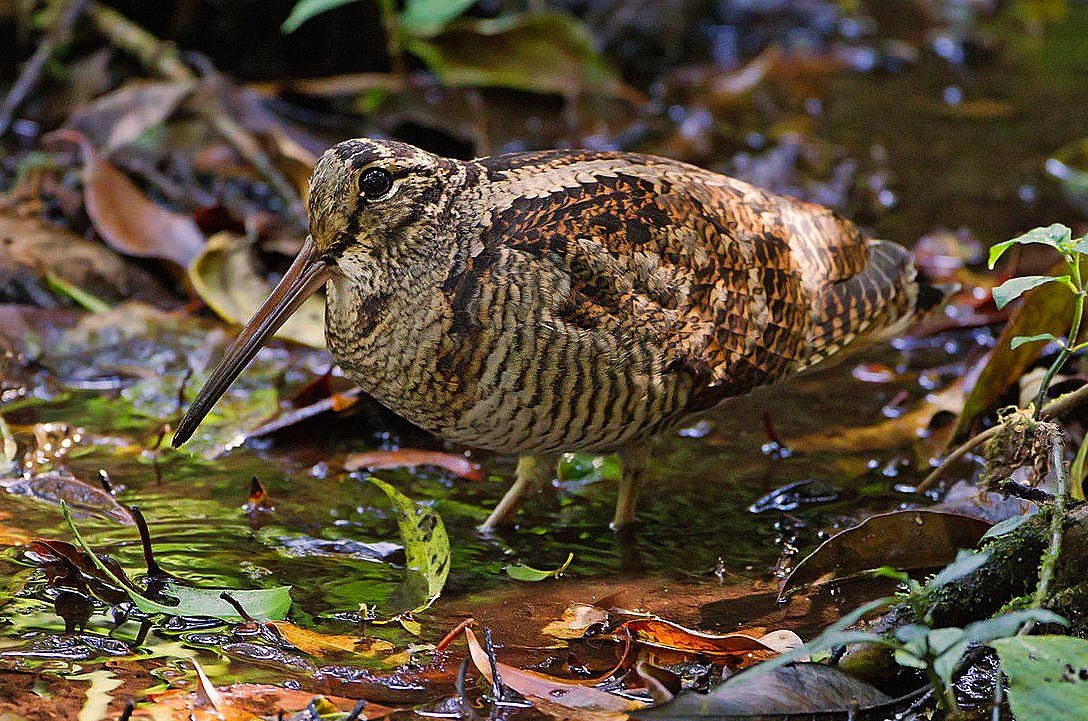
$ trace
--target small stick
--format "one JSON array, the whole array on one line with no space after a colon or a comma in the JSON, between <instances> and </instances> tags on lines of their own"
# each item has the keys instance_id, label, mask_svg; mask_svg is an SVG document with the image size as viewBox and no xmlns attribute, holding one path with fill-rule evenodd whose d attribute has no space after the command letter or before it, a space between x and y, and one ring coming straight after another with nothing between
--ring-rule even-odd
<instances>
[{"instance_id":1,"label":"small stick","mask_svg":"<svg viewBox=\"0 0 1088 721\"><path fill-rule=\"evenodd\" d=\"M87 7L88 0L69 0L66 5L56 24L46 38L41 41L34 53L24 66L19 78L8 94L0 108L0 137L6 133L13 119L14 114L37 85L47 62L58 48L67 43L70 38L75 23Z\"/></svg>"}]
</instances>

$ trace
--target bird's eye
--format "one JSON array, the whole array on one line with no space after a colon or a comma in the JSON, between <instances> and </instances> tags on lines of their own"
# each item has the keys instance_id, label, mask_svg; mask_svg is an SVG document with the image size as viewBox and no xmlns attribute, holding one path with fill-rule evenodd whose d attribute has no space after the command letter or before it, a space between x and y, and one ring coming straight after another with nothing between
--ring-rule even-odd
<instances>
[{"instance_id":1,"label":"bird's eye","mask_svg":"<svg viewBox=\"0 0 1088 721\"><path fill-rule=\"evenodd\" d=\"M362 194L367 198L377 198L383 196L391 189L393 180L391 175L387 170L380 168L370 168L363 173L359 180L359 187Z\"/></svg>"}]
</instances>

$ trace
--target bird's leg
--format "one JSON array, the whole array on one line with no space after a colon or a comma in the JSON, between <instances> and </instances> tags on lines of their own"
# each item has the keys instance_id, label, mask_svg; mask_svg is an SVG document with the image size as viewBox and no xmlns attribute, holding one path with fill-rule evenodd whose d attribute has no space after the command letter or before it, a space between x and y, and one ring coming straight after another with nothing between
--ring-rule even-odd
<instances>
[{"instance_id":1,"label":"bird's leg","mask_svg":"<svg viewBox=\"0 0 1088 721\"><path fill-rule=\"evenodd\" d=\"M638 491L642 481L642 477L649 459L649 450L646 443L638 443L623 447L618 452L621 472L615 514L612 526L616 531L634 522Z\"/></svg>"},{"instance_id":2,"label":"bird's leg","mask_svg":"<svg viewBox=\"0 0 1088 721\"><path fill-rule=\"evenodd\" d=\"M554 478L560 454L549 453L537 455L521 455L518 459L515 482L506 493L488 518L478 529L484 532L493 532L498 526L510 523L525 497L539 490Z\"/></svg>"}]
</instances>

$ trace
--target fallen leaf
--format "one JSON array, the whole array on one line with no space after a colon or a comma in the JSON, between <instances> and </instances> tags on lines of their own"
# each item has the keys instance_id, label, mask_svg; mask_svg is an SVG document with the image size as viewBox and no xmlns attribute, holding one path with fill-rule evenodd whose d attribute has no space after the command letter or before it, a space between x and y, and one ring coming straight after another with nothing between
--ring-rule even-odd
<instances>
[{"instance_id":1,"label":"fallen leaf","mask_svg":"<svg viewBox=\"0 0 1088 721\"><path fill-rule=\"evenodd\" d=\"M281 636L299 650L320 658L336 652L346 652L367 656L373 656L392 651L395 645L383 639L320 633L305 629L286 621L270 621L266 625L274 627Z\"/></svg>"},{"instance_id":2,"label":"fallen leaf","mask_svg":"<svg viewBox=\"0 0 1088 721\"><path fill-rule=\"evenodd\" d=\"M241 324L248 320L272 292L273 286L256 272L251 244L243 237L226 230L212 236L188 266L188 275L196 292L216 313L229 322ZM317 348L325 348L324 323L324 299L314 294L290 317L276 333L275 337Z\"/></svg>"},{"instance_id":3,"label":"fallen leaf","mask_svg":"<svg viewBox=\"0 0 1088 721\"><path fill-rule=\"evenodd\" d=\"M83 482L67 471L48 471L25 477L14 477L0 478L0 485L10 493L34 498L55 505L66 503L75 513L76 517L86 517L92 515L108 518L124 525L135 525L131 513L117 502L114 497L102 489Z\"/></svg>"},{"instance_id":4,"label":"fallen leaf","mask_svg":"<svg viewBox=\"0 0 1088 721\"><path fill-rule=\"evenodd\" d=\"M632 713L632 719L663 720L704 718L727 719L762 718L812 718L814 714L847 713L869 710L890 703L893 699L866 682L854 678L832 666L816 663L796 663L759 675L743 673L735 675L706 694L682 693L672 702L647 711Z\"/></svg>"},{"instance_id":5,"label":"fallen leaf","mask_svg":"<svg viewBox=\"0 0 1088 721\"><path fill-rule=\"evenodd\" d=\"M400 590L400 602L408 606L407 611L420 611L426 609L436 600L445 584L450 569L450 547L448 535L441 517L431 509L421 505L400 493L387 483L375 478L369 478L370 482L376 486L392 501L406 556L407 577ZM410 624L416 623L402 614L398 618L406 629L412 631Z\"/></svg>"},{"instance_id":6,"label":"fallen leaf","mask_svg":"<svg viewBox=\"0 0 1088 721\"><path fill-rule=\"evenodd\" d=\"M560 619L547 624L541 631L543 634L561 639L574 639L584 637L591 628L603 629L608 622L609 616L605 610L588 604L572 603L563 613Z\"/></svg>"},{"instance_id":7,"label":"fallen leaf","mask_svg":"<svg viewBox=\"0 0 1088 721\"><path fill-rule=\"evenodd\" d=\"M76 142L80 146L84 164L84 189L86 210L97 232L111 248L126 255L168 260L184 268L199 254L205 239L192 218L167 209L152 201L122 172L106 159L98 155L91 143L76 130L62 129L52 133L55 138Z\"/></svg>"},{"instance_id":8,"label":"fallen leaf","mask_svg":"<svg viewBox=\"0 0 1088 721\"><path fill-rule=\"evenodd\" d=\"M349 454L342 465L346 471L369 470L379 470L405 467L432 466L442 468L463 478L473 481L484 481L485 476L480 466L461 456L434 451L410 449L399 449L395 450L379 450Z\"/></svg>"},{"instance_id":9,"label":"fallen leaf","mask_svg":"<svg viewBox=\"0 0 1088 721\"><path fill-rule=\"evenodd\" d=\"M629 633L632 641L650 647L689 654L702 654L713 657L720 656L742 657L742 665L768 658L780 653L780 649L760 640L761 635L741 632L721 635L708 634L690 629L662 619L644 618L625 622L612 633L613 637L621 639L624 632ZM780 647L783 645L779 637L774 637L774 643Z\"/></svg>"},{"instance_id":10,"label":"fallen leaf","mask_svg":"<svg viewBox=\"0 0 1088 721\"><path fill-rule=\"evenodd\" d=\"M943 567L952 562L960 549L973 548L992 524L971 516L934 510L902 510L871 516L856 526L845 530L826 541L798 564L780 586L779 599L783 599L790 591L800 587L854 576L885 566L903 570L923 570Z\"/></svg>"},{"instance_id":11,"label":"fallen leaf","mask_svg":"<svg viewBox=\"0 0 1088 721\"><path fill-rule=\"evenodd\" d=\"M131 82L90 102L77 107L66 122L66 127L78 132L91 143L107 153L134 142L147 131L164 123L178 108L195 86L195 80L180 81Z\"/></svg>"},{"instance_id":12,"label":"fallen leaf","mask_svg":"<svg viewBox=\"0 0 1088 721\"><path fill-rule=\"evenodd\" d=\"M645 702L612 694L585 683L567 681L535 672L522 670L497 661L496 666L503 683L532 701L543 700L568 708L592 712L621 714L647 707ZM466 628L465 632L471 658L477 669L489 682L493 682L490 659L471 630Z\"/></svg>"},{"instance_id":13,"label":"fallen leaf","mask_svg":"<svg viewBox=\"0 0 1088 721\"><path fill-rule=\"evenodd\" d=\"M540 570L521 564L509 565L504 568L507 575L514 580L530 582L536 582L561 577L574 559L574 554L570 551L567 558L561 566L554 570Z\"/></svg>"},{"instance_id":14,"label":"fallen leaf","mask_svg":"<svg viewBox=\"0 0 1088 721\"><path fill-rule=\"evenodd\" d=\"M21 529L15 528L0 523L0 546L13 546L29 544L33 538ZM11 514L6 512L0 511L0 521L11 518Z\"/></svg>"}]
</instances>

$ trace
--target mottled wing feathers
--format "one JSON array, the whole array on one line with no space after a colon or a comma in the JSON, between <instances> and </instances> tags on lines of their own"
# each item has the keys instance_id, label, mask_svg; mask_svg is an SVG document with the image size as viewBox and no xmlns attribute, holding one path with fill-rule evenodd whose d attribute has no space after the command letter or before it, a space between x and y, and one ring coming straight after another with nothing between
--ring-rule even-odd
<instances>
[{"instance_id":1,"label":"mottled wing feathers","mask_svg":"<svg viewBox=\"0 0 1088 721\"><path fill-rule=\"evenodd\" d=\"M565 321L585 329L604 328L614 332L618 343L648 343L662 352L667 363L688 369L696 379L693 406L707 406L813 364L907 314L913 270L909 255L896 245L867 242L853 224L823 207L773 195L742 182L667 159L641 155L579 151L548 151L480 159L490 181L494 208L484 243L502 245L553 262L571 275L570 292L560 314Z\"/></svg>"}]
</instances>

